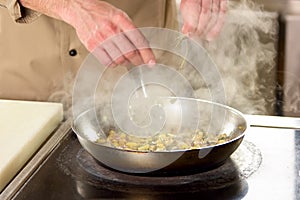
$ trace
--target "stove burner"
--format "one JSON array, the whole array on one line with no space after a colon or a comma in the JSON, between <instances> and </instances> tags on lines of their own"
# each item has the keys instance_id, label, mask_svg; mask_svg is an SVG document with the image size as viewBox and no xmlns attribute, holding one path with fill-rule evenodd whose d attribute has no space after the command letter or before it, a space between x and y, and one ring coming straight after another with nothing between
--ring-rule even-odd
<instances>
[{"instance_id":1,"label":"stove burner","mask_svg":"<svg viewBox=\"0 0 300 200\"><path fill-rule=\"evenodd\" d=\"M123 184L125 185L134 187L139 186L153 186L157 187L168 186L180 186L188 184L190 189L191 184L197 183L198 186L202 188L215 187L219 185L223 185L238 180L238 172L236 167L232 160L230 160L221 167L207 172L202 173L198 173L186 175L170 176L151 176L147 174L144 175L140 174L129 174L113 170L102 165L91 156L88 152L81 148L77 155L77 159L80 166L87 172L96 178L102 180L106 180L107 184L109 182L115 185L117 184L119 185Z\"/></svg>"},{"instance_id":2,"label":"stove burner","mask_svg":"<svg viewBox=\"0 0 300 200\"><path fill-rule=\"evenodd\" d=\"M202 191L211 191L222 190L228 191L228 188L239 187L243 187L243 180L247 178L257 170L261 164L262 158L260 151L254 144L244 140L239 147L225 163L217 168L205 172L183 175L177 175L164 177L162 176L148 176L127 174L110 169L101 165L87 152L83 149L77 140L69 142L60 155L57 160L60 169L66 174L72 176L78 188L79 193L86 194L87 190L91 193L96 192L103 194L103 190L107 191L135 194L146 195L150 194L152 195L171 194L176 196L176 194L197 194Z\"/></svg>"}]
</instances>

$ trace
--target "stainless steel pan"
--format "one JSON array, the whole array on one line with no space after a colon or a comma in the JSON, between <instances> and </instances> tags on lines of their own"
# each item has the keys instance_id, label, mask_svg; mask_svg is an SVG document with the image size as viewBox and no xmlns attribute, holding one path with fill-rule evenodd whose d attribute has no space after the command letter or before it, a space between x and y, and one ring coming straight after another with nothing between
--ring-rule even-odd
<instances>
[{"instance_id":1,"label":"stainless steel pan","mask_svg":"<svg viewBox=\"0 0 300 200\"><path fill-rule=\"evenodd\" d=\"M90 109L85 111L76 118L73 123L73 129L76 134L81 145L97 160L102 164L108 167L119 171L138 174L172 173L178 173L190 171L201 171L210 169L222 165L238 147L241 143L248 125L242 113L230 107L204 100L183 98L177 98L187 111L186 113L198 113L196 117L198 122L197 126L207 131L214 136L225 133L230 134L231 140L221 144L204 147L197 149L187 149L168 151L139 151L119 149L97 143L91 140L87 135L91 132L97 133L101 130L104 130L108 127L101 127L101 109Z\"/></svg>"}]
</instances>

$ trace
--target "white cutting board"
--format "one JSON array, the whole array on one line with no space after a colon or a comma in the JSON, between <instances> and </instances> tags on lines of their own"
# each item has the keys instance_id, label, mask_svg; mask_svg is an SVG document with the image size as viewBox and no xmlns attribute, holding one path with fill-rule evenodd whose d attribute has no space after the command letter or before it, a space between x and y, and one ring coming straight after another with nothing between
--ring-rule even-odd
<instances>
[{"instance_id":1,"label":"white cutting board","mask_svg":"<svg viewBox=\"0 0 300 200\"><path fill-rule=\"evenodd\" d=\"M62 104L56 103L22 101L0 100L0 192L24 165L53 131L63 119L63 108Z\"/></svg>"}]
</instances>

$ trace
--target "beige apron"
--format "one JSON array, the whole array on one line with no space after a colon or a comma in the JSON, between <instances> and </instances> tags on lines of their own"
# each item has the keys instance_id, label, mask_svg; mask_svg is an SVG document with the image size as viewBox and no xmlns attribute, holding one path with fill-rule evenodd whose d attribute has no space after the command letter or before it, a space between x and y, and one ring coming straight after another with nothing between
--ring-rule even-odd
<instances>
[{"instance_id":1,"label":"beige apron","mask_svg":"<svg viewBox=\"0 0 300 200\"><path fill-rule=\"evenodd\" d=\"M51 94L59 93L58 91L69 93L71 92L71 83L78 69L88 53L84 46L79 41L73 28L61 21L42 15L36 20L30 23L22 24L14 22L8 11L5 7L0 7L0 98L11 99L18 99L48 101ZM110 0L109 2L125 11L133 20L137 27L143 27L148 26L155 27L161 27L176 28L176 8L175 1L171 0ZM51 102L54 99L50 98Z\"/></svg>"}]
</instances>

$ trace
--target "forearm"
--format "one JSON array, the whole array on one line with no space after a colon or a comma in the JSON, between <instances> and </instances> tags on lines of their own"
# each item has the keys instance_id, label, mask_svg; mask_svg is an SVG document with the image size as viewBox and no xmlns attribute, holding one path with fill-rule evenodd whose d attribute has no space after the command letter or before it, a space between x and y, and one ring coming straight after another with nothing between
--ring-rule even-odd
<instances>
[{"instance_id":1,"label":"forearm","mask_svg":"<svg viewBox=\"0 0 300 200\"><path fill-rule=\"evenodd\" d=\"M68 5L69 0L63 0L59 1L55 0L19 0L19 2L25 7L34 10L51 17L62 20L62 14L63 14L65 9Z\"/></svg>"},{"instance_id":2,"label":"forearm","mask_svg":"<svg viewBox=\"0 0 300 200\"><path fill-rule=\"evenodd\" d=\"M0 6L5 7L6 7L6 5L7 1L5 0L0 0Z\"/></svg>"},{"instance_id":3,"label":"forearm","mask_svg":"<svg viewBox=\"0 0 300 200\"><path fill-rule=\"evenodd\" d=\"M85 1L79 0L19 0L22 6L46 15L56 19L62 20L76 28L76 26L82 24L82 18L86 15L90 15L90 11L94 12L95 7L97 11L100 15L103 12L101 8L102 6L105 8L107 3L102 1L96 0L83 0ZM91 18L87 17L87 20L94 20ZM105 12L106 16L109 13Z\"/></svg>"},{"instance_id":4,"label":"forearm","mask_svg":"<svg viewBox=\"0 0 300 200\"><path fill-rule=\"evenodd\" d=\"M150 49L147 41L139 30L136 30L136 28L132 21L126 13L105 1L95 0L19 0L22 6L39 12L57 19L62 20L75 28L78 37L83 44L89 51L94 52L98 59L106 66L114 66L128 62L137 65L144 63L153 63L155 59L153 52ZM108 41L106 46L98 48L100 44L110 37L128 31L130 31L126 37L123 35L119 36L115 41Z\"/></svg>"}]
</instances>

